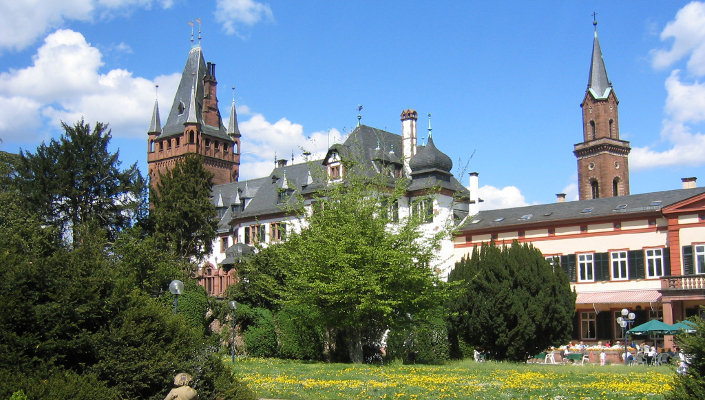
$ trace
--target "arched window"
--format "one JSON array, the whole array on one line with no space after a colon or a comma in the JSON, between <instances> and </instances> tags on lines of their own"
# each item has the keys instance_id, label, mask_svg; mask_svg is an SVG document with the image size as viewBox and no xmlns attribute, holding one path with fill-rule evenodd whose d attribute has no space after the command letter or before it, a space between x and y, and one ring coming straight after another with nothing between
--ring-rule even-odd
<instances>
[{"instance_id":1,"label":"arched window","mask_svg":"<svg viewBox=\"0 0 705 400\"><path fill-rule=\"evenodd\" d=\"M189 133L189 143L193 144L194 142L195 144L195 135L193 130L192 129Z\"/></svg>"},{"instance_id":2,"label":"arched window","mask_svg":"<svg viewBox=\"0 0 705 400\"><path fill-rule=\"evenodd\" d=\"M614 129L614 120L610 119L609 122L609 131L610 137L616 139L616 133Z\"/></svg>"},{"instance_id":3,"label":"arched window","mask_svg":"<svg viewBox=\"0 0 705 400\"><path fill-rule=\"evenodd\" d=\"M619 196L619 181L620 181L619 177L615 177L613 181L613 196Z\"/></svg>"},{"instance_id":4,"label":"arched window","mask_svg":"<svg viewBox=\"0 0 705 400\"><path fill-rule=\"evenodd\" d=\"M149 146L149 152L154 152L154 142L151 140L150 139Z\"/></svg>"},{"instance_id":5,"label":"arched window","mask_svg":"<svg viewBox=\"0 0 705 400\"><path fill-rule=\"evenodd\" d=\"M594 120L591 120L590 123L590 136L587 138L590 140L594 140L596 137L596 128Z\"/></svg>"},{"instance_id":6,"label":"arched window","mask_svg":"<svg viewBox=\"0 0 705 400\"><path fill-rule=\"evenodd\" d=\"M595 199L599 198L599 185L597 180L596 179L591 181L591 184L592 198Z\"/></svg>"}]
</instances>

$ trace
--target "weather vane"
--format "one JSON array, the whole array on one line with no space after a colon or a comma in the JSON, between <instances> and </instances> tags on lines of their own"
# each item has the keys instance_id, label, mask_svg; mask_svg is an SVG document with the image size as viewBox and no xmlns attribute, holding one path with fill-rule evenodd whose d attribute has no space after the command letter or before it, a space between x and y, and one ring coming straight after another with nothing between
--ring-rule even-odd
<instances>
[{"instance_id":1,"label":"weather vane","mask_svg":"<svg viewBox=\"0 0 705 400\"><path fill-rule=\"evenodd\" d=\"M191 27L191 38L190 40L193 47L194 37L194 30L193 32L194 23L191 21L187 21L187 22Z\"/></svg>"},{"instance_id":2,"label":"weather vane","mask_svg":"<svg viewBox=\"0 0 705 400\"><path fill-rule=\"evenodd\" d=\"M358 114L357 119L358 117L358 123L357 125L358 127L361 126L361 113L360 113L363 108L363 106L362 105L358 105L357 108Z\"/></svg>"},{"instance_id":3,"label":"weather vane","mask_svg":"<svg viewBox=\"0 0 705 400\"><path fill-rule=\"evenodd\" d=\"M200 47L201 41L201 22L200 18L197 18L195 21L199 24L198 33L198 43Z\"/></svg>"},{"instance_id":4,"label":"weather vane","mask_svg":"<svg viewBox=\"0 0 705 400\"><path fill-rule=\"evenodd\" d=\"M429 122L428 131L429 131L428 138L431 139L432 137L431 117L431 113L428 113Z\"/></svg>"}]
</instances>

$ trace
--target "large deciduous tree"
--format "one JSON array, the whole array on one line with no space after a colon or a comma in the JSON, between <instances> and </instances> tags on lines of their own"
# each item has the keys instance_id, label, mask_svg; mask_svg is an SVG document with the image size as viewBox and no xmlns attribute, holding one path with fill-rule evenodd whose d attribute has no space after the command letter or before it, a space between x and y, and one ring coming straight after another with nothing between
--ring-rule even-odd
<instances>
[{"instance_id":1,"label":"large deciduous tree","mask_svg":"<svg viewBox=\"0 0 705 400\"><path fill-rule=\"evenodd\" d=\"M190 154L181 160L177 161L173 167L164 174L160 174L160 179L156 189L151 192L150 200L153 207L150 216L157 240L164 248L172 250L181 257L199 259L211 252L212 242L216 235L217 224L215 207L210 200L211 191L213 186L213 174L205 169L202 163L202 157L195 154Z\"/></svg>"},{"instance_id":2,"label":"large deciduous tree","mask_svg":"<svg viewBox=\"0 0 705 400\"><path fill-rule=\"evenodd\" d=\"M358 363L363 362L363 344L378 345L385 330L408 323L410 317L440 301L442 283L433 269L434 251L446 231L430 236L422 234L420 217L408 216L393 224L389 206L401 198L405 192L404 181L400 180L391 188L385 177L348 173L344 183L327 185L316 194L312 213L305 216L307 226L298 233L290 233L284 243L273 247L277 253L277 259L284 263L286 271L284 300L289 303L309 308L320 316L322 325L335 335L345 334L350 361Z\"/></svg>"},{"instance_id":3,"label":"large deciduous tree","mask_svg":"<svg viewBox=\"0 0 705 400\"><path fill-rule=\"evenodd\" d=\"M93 128L82 119L72 126L62 122L64 132L59 140L52 139L48 145L43 144L38 147L36 153L21 152L19 161L16 166L16 182L19 194L24 197L25 204L42 217L46 224L55 226L63 231L66 237L75 240L74 231L79 225L92 221L108 232L110 237L114 237L116 233L132 224L137 214L145 187L144 182L135 163L126 170L121 170L117 152L111 153L107 148L112 135L107 124L97 122Z\"/></svg>"},{"instance_id":4,"label":"large deciduous tree","mask_svg":"<svg viewBox=\"0 0 705 400\"><path fill-rule=\"evenodd\" d=\"M470 344L485 350L491 358L498 360L524 361L529 355L535 354L553 345L557 346L566 343L570 338L576 295L571 291L568 279L564 272L545 259L539 250L528 244L522 245L516 242L507 246L496 246L493 242L474 249L471 257L462 259L450 273L448 282L459 282L461 294L450 302L452 331Z\"/></svg>"}]
</instances>

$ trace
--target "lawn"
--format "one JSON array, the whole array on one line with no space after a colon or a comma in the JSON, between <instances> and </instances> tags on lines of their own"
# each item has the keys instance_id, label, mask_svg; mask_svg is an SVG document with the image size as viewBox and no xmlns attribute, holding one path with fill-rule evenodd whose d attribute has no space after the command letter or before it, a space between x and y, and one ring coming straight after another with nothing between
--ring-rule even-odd
<instances>
[{"instance_id":1,"label":"lawn","mask_svg":"<svg viewBox=\"0 0 705 400\"><path fill-rule=\"evenodd\" d=\"M611 365L606 366L588 365L584 366L498 363L476 363L470 360L454 362L442 366L393 364L389 365L366 365L309 363L274 359L238 358L234 365L234 371L240 378L244 379L260 398L277 399L526 399L662 399L675 373L671 366L658 367Z\"/></svg>"}]
</instances>

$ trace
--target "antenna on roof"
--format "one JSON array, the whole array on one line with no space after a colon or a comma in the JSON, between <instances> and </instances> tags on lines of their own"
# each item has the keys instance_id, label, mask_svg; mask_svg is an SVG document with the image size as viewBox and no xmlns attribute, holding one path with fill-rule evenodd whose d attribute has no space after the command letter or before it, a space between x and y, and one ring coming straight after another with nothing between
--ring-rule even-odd
<instances>
[{"instance_id":1,"label":"antenna on roof","mask_svg":"<svg viewBox=\"0 0 705 400\"><path fill-rule=\"evenodd\" d=\"M190 39L192 47L193 47L194 37L194 30L193 32L194 23L191 21L187 21L187 22L191 27L191 39Z\"/></svg>"},{"instance_id":2,"label":"antenna on roof","mask_svg":"<svg viewBox=\"0 0 705 400\"><path fill-rule=\"evenodd\" d=\"M201 22L200 18L198 18L194 21L198 22L199 26L198 31L198 44L200 47L201 41Z\"/></svg>"},{"instance_id":3,"label":"antenna on roof","mask_svg":"<svg viewBox=\"0 0 705 400\"><path fill-rule=\"evenodd\" d=\"M362 105L358 105L357 107L358 113L358 117L357 115L358 121L357 127L361 126L361 113L360 113L363 107Z\"/></svg>"}]
</instances>

